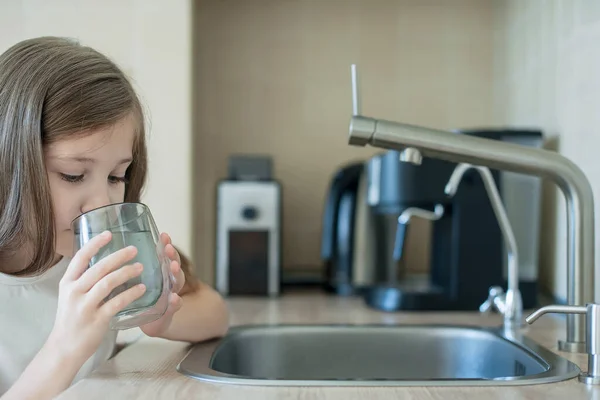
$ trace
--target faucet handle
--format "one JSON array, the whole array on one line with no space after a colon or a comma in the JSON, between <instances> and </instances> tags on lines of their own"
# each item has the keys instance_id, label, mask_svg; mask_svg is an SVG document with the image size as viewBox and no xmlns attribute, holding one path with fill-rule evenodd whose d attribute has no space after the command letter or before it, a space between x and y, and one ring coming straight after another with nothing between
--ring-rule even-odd
<instances>
[{"instance_id":1,"label":"faucet handle","mask_svg":"<svg viewBox=\"0 0 600 400\"><path fill-rule=\"evenodd\" d=\"M423 157L421 153L418 149L409 147L406 148L400 152L399 159L402 162L406 162L410 163L414 165L421 165L422 163L422 157Z\"/></svg>"},{"instance_id":2,"label":"faucet handle","mask_svg":"<svg viewBox=\"0 0 600 400\"><path fill-rule=\"evenodd\" d=\"M358 76L356 64L351 64L351 76L352 98L352 116L356 116L360 115L360 101L359 94L358 81L357 74Z\"/></svg>"},{"instance_id":3,"label":"faucet handle","mask_svg":"<svg viewBox=\"0 0 600 400\"><path fill-rule=\"evenodd\" d=\"M503 289L499 286L492 286L489 291L488 299L480 305L479 309L481 313L488 313L495 305L497 310L503 313L503 305L501 301L500 301L504 293Z\"/></svg>"},{"instance_id":4,"label":"faucet handle","mask_svg":"<svg viewBox=\"0 0 600 400\"><path fill-rule=\"evenodd\" d=\"M579 381L591 385L600 385L600 359L599 355L600 351L600 304L593 303L589 303L585 306L563 305L552 305L544 306L535 311L526 318L527 323L531 324L544 314L550 313L573 314L586 314L586 351L588 354L588 370L586 373L582 372L579 376Z\"/></svg>"}]
</instances>

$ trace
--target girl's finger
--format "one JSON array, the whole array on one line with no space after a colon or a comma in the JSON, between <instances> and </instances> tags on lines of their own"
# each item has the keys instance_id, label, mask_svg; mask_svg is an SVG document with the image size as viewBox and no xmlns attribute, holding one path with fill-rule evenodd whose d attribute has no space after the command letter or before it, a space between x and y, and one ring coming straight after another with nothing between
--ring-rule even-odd
<instances>
[{"instance_id":1,"label":"girl's finger","mask_svg":"<svg viewBox=\"0 0 600 400\"><path fill-rule=\"evenodd\" d=\"M134 301L140 298L144 293L146 289L145 284L138 284L121 293L108 301L100 307L99 311L103 317L107 320L109 320L113 317L119 312Z\"/></svg>"},{"instance_id":2,"label":"girl's finger","mask_svg":"<svg viewBox=\"0 0 600 400\"><path fill-rule=\"evenodd\" d=\"M115 288L140 275L143 269L142 263L136 263L134 264L125 266L117 270L112 272L105 276L88 291L89 301L95 304L100 304Z\"/></svg>"},{"instance_id":3,"label":"girl's finger","mask_svg":"<svg viewBox=\"0 0 600 400\"><path fill-rule=\"evenodd\" d=\"M177 276L181 270L180 264L176 261L171 261L170 266L171 271L173 274L173 275Z\"/></svg>"},{"instance_id":4,"label":"girl's finger","mask_svg":"<svg viewBox=\"0 0 600 400\"><path fill-rule=\"evenodd\" d=\"M165 250L166 254L170 259L175 260L177 256L177 253L174 247L170 244L169 244L165 246Z\"/></svg>"},{"instance_id":5,"label":"girl's finger","mask_svg":"<svg viewBox=\"0 0 600 400\"><path fill-rule=\"evenodd\" d=\"M70 263L63 277L64 281L76 281L88 268L92 258L98 253L100 249L109 243L112 237L111 232L106 231L94 237L88 242L78 251L76 253Z\"/></svg>"},{"instance_id":6,"label":"girl's finger","mask_svg":"<svg viewBox=\"0 0 600 400\"><path fill-rule=\"evenodd\" d=\"M169 300L169 303L168 312L174 313L181 309L182 305L182 300L180 296L175 293L171 293Z\"/></svg>"},{"instance_id":7,"label":"girl's finger","mask_svg":"<svg viewBox=\"0 0 600 400\"><path fill-rule=\"evenodd\" d=\"M169 235L166 233L161 233L160 238L160 239L164 244L166 246L170 244L171 244L171 240Z\"/></svg>"},{"instance_id":8,"label":"girl's finger","mask_svg":"<svg viewBox=\"0 0 600 400\"><path fill-rule=\"evenodd\" d=\"M129 246L119 250L105 257L86 271L84 273L78 281L79 290L83 292L87 292L99 281L108 274L124 265L135 257L137 253L137 248L134 246Z\"/></svg>"},{"instance_id":9,"label":"girl's finger","mask_svg":"<svg viewBox=\"0 0 600 400\"><path fill-rule=\"evenodd\" d=\"M172 287L173 285L172 291L177 294L183 287L185 283L185 276L182 271L179 263L172 261L170 265L172 281Z\"/></svg>"}]
</instances>

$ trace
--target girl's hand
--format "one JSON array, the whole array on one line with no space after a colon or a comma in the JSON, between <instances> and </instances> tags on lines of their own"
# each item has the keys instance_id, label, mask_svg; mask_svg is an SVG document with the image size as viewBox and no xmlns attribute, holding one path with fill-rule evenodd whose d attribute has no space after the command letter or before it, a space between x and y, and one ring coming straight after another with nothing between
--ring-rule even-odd
<instances>
[{"instance_id":1,"label":"girl's hand","mask_svg":"<svg viewBox=\"0 0 600 400\"><path fill-rule=\"evenodd\" d=\"M166 233L162 233L160 239L165 247L165 252L168 258L171 260L170 269L173 279L173 285L172 292L169 296L169 304L167 310L163 316L157 320L142 326L140 328L147 336L160 336L169 328L174 314L182 307L182 300L178 293L181 291L185 283L185 275L181 267L181 260L179 254L171 242L170 236Z\"/></svg>"},{"instance_id":2,"label":"girl's hand","mask_svg":"<svg viewBox=\"0 0 600 400\"><path fill-rule=\"evenodd\" d=\"M97 350L108 330L110 319L135 300L141 297L145 291L145 286L141 284L131 288L104 303L104 299L109 295L114 288L139 275L142 271L143 266L138 263L121 267L136 256L137 249L132 246L120 250L107 256L90 268L89 263L92 258L104 246L111 241L111 232L106 232L93 238L78 251L70 263L59 285L58 308L54 326L48 340L52 345L57 346L64 355L78 360L82 364Z\"/></svg>"}]
</instances>

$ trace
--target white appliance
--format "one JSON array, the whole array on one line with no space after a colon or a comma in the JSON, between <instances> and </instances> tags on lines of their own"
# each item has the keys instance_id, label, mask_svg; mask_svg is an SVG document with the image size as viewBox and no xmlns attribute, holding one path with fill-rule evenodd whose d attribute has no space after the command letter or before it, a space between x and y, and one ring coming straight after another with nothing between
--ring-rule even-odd
<instances>
[{"instance_id":1,"label":"white appliance","mask_svg":"<svg viewBox=\"0 0 600 400\"><path fill-rule=\"evenodd\" d=\"M216 247L216 288L221 294L230 296L234 295L275 296L280 293L281 257L281 189L278 182L268 179L259 180L246 177L242 180L230 179L220 181L217 187Z\"/></svg>"}]
</instances>

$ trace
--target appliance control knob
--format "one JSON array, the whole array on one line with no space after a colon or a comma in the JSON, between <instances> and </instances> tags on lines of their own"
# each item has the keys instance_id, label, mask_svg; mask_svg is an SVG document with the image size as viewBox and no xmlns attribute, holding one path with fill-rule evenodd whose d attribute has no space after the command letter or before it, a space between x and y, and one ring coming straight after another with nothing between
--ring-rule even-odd
<instances>
[{"instance_id":1,"label":"appliance control knob","mask_svg":"<svg viewBox=\"0 0 600 400\"><path fill-rule=\"evenodd\" d=\"M258 211L255 207L251 206L247 206L242 209L242 217L245 219L249 220L253 220L257 218L258 216Z\"/></svg>"}]
</instances>

